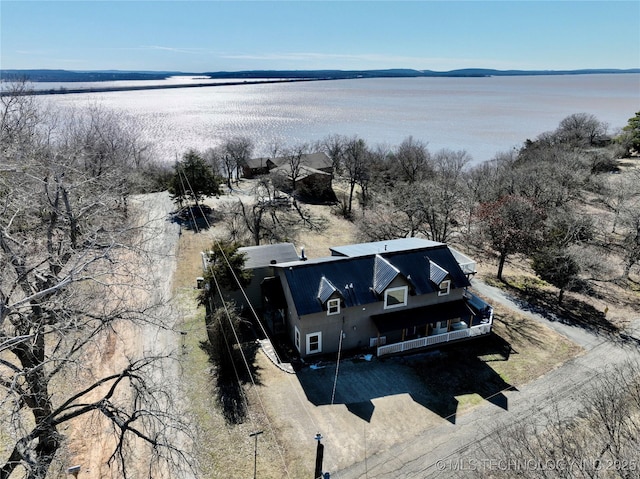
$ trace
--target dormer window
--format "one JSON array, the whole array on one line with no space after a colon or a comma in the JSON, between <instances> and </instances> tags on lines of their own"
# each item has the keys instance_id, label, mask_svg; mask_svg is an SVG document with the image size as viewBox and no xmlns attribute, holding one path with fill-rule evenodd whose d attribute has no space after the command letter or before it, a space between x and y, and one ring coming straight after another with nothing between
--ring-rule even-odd
<instances>
[{"instance_id":1,"label":"dormer window","mask_svg":"<svg viewBox=\"0 0 640 479\"><path fill-rule=\"evenodd\" d=\"M390 288L385 290L384 297L384 309L389 309L399 307L407 306L408 288L407 286L402 286L402 287Z\"/></svg>"},{"instance_id":2,"label":"dormer window","mask_svg":"<svg viewBox=\"0 0 640 479\"><path fill-rule=\"evenodd\" d=\"M442 296L450 294L451 280L446 278L450 277L449 273L445 269L441 267L433 261L429 260L429 274L431 282L437 287L438 296Z\"/></svg>"},{"instance_id":3,"label":"dormer window","mask_svg":"<svg viewBox=\"0 0 640 479\"><path fill-rule=\"evenodd\" d=\"M345 299L342 295L332 283L324 275L321 279L317 295L317 298L326 310L328 315L340 314L341 302Z\"/></svg>"},{"instance_id":4,"label":"dormer window","mask_svg":"<svg viewBox=\"0 0 640 479\"><path fill-rule=\"evenodd\" d=\"M442 296L447 295L450 293L451 280L443 280L439 285L438 296Z\"/></svg>"},{"instance_id":5,"label":"dormer window","mask_svg":"<svg viewBox=\"0 0 640 479\"><path fill-rule=\"evenodd\" d=\"M333 299L329 299L327 302L327 315L332 315L339 314L340 312L340 300L339 298L335 298Z\"/></svg>"}]
</instances>

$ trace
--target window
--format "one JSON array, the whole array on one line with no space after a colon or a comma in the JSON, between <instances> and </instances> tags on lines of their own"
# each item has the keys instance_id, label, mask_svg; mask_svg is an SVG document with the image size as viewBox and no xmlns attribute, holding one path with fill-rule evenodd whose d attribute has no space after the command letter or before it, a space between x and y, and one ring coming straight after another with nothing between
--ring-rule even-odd
<instances>
[{"instance_id":1,"label":"window","mask_svg":"<svg viewBox=\"0 0 640 479\"><path fill-rule=\"evenodd\" d=\"M408 290L408 286L401 286L403 287L390 288L385 291L384 300L384 309L387 309L399 307L406 306L407 302Z\"/></svg>"},{"instance_id":2,"label":"window","mask_svg":"<svg viewBox=\"0 0 640 479\"><path fill-rule=\"evenodd\" d=\"M446 281L442 281L439 285L439 289L438 294L440 296L447 295L450 293L450 289L451 281L449 280L444 280Z\"/></svg>"},{"instance_id":3,"label":"window","mask_svg":"<svg viewBox=\"0 0 640 479\"><path fill-rule=\"evenodd\" d=\"M295 345L296 349L300 352L300 333L297 327L295 327L295 333L294 331L295 337Z\"/></svg>"},{"instance_id":4,"label":"window","mask_svg":"<svg viewBox=\"0 0 640 479\"><path fill-rule=\"evenodd\" d=\"M319 353L322 352L322 333L318 332L319 333L315 333L307 334L307 354Z\"/></svg>"},{"instance_id":5,"label":"window","mask_svg":"<svg viewBox=\"0 0 640 479\"><path fill-rule=\"evenodd\" d=\"M386 345L386 336L380 336L379 338L377 337L371 337L370 340L370 347L373 347Z\"/></svg>"},{"instance_id":6,"label":"window","mask_svg":"<svg viewBox=\"0 0 640 479\"><path fill-rule=\"evenodd\" d=\"M327 302L327 315L332 315L341 313L340 312L340 299L338 298L336 299L329 299Z\"/></svg>"},{"instance_id":7,"label":"window","mask_svg":"<svg viewBox=\"0 0 640 479\"><path fill-rule=\"evenodd\" d=\"M316 333L306 334L306 354L319 353L322 351L322 332L314 332Z\"/></svg>"}]
</instances>

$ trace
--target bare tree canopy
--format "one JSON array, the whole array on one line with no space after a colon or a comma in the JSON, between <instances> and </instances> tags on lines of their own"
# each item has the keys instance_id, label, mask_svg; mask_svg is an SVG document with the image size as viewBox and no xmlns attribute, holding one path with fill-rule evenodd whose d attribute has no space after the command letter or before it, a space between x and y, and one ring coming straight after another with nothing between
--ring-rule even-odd
<instances>
[{"instance_id":1,"label":"bare tree canopy","mask_svg":"<svg viewBox=\"0 0 640 479\"><path fill-rule=\"evenodd\" d=\"M52 132L29 97L3 99L3 130L15 132L1 139L0 206L0 422L6 438L15 441L6 456L0 457L0 478L5 478L20 470L26 478L43 479L59 457L66 438L63 431L70 422L81 416L101 416L112 426L115 442L109 463L115 476L130 477L130 452L147 444L148 474L156 477L185 458L177 439L184 426L172 411L170 399L148 373L163 357L130 357L105 375L96 376L89 361L103 337L115 334L120 324L157 322L159 326L166 326L156 312L162 301L151 294L144 277L150 258L142 254L144 235L134 227L127 211L128 184L123 174L134 161L135 150L128 141L121 142L117 125L112 125L109 114L97 109L67 124L65 130L45 135ZM20 127L23 114L29 119L28 126Z\"/></svg>"},{"instance_id":2,"label":"bare tree canopy","mask_svg":"<svg viewBox=\"0 0 640 479\"><path fill-rule=\"evenodd\" d=\"M426 144L422 142L413 139L410 135L399 146L393 157L399 171L398 177L410 183L422 180L428 174L431 168L430 161L431 156Z\"/></svg>"},{"instance_id":3,"label":"bare tree canopy","mask_svg":"<svg viewBox=\"0 0 640 479\"><path fill-rule=\"evenodd\" d=\"M529 466L517 468L517 476L527 478L555 478L560 477L583 478L638 477L638 451L640 447L640 365L636 362L628 362L619 368L600 371L594 376L591 388L581 397L576 398L575 410L577 414L567 420L557 409L545 412L534 412L523 421L495 428L497 432L490 435L486 447L482 448L483 458L489 457L496 463ZM478 477L509 478L514 476L516 467L478 469Z\"/></svg>"}]
</instances>

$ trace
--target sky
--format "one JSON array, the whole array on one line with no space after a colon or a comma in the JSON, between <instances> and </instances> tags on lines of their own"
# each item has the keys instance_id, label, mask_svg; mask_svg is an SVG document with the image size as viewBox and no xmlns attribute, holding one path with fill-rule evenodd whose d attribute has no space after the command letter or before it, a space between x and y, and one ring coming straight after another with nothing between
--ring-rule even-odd
<instances>
[{"instance_id":1,"label":"sky","mask_svg":"<svg viewBox=\"0 0 640 479\"><path fill-rule=\"evenodd\" d=\"M360 69L405 68L442 71L461 68L548 70L594 68L640 68L640 1L569 1L565 0L455 1L215 1L205 0L159 1L22 1L0 0L0 69L141 70L194 72L255 70Z\"/></svg>"}]
</instances>

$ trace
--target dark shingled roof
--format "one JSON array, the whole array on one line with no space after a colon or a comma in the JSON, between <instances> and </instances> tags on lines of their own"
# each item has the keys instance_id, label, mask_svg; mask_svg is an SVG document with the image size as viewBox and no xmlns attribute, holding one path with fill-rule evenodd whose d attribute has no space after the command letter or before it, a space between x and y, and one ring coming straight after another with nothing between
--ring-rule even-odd
<instances>
[{"instance_id":1,"label":"dark shingled roof","mask_svg":"<svg viewBox=\"0 0 640 479\"><path fill-rule=\"evenodd\" d=\"M335 287L344 299L345 308L372 303L380 299L373 290L374 282L374 267L376 255L348 257L334 256L317 260L275 265L283 271L292 294L299 316L323 311L318 296L318 289L323 277ZM438 285L430 280L430 260L449 273L447 277L452 281L452 287L459 288L471 285L445 243L430 247L405 251L396 251L378 254L397 269L411 284L416 294L420 295L432 293L438 290Z\"/></svg>"}]
</instances>

